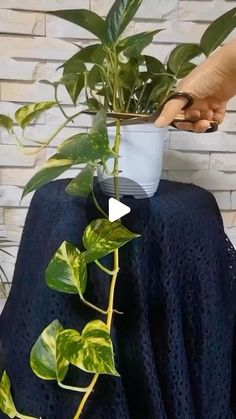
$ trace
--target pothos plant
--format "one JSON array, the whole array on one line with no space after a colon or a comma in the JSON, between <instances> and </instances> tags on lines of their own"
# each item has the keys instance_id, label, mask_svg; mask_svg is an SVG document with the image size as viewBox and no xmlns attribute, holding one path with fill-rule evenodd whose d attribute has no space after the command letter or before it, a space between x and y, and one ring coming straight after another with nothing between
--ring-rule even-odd
<instances>
[{"instance_id":1,"label":"pothos plant","mask_svg":"<svg viewBox=\"0 0 236 419\"><path fill-rule=\"evenodd\" d=\"M142 52L152 41L160 29L124 37L123 32L134 17L143 0L115 0L105 20L90 10L68 10L49 12L54 15L65 19L86 29L99 39L95 44L82 48L62 66L63 76L56 82L43 81L50 84L54 90L54 100L26 105L16 111L14 120L6 115L0 115L0 126L5 129L24 153L31 154L26 145L37 142L37 152L48 146L67 125L73 122L85 109L98 111L91 131L77 134L63 141L58 147L57 151L25 186L23 196L37 189L60 175L73 166L84 165L76 177L70 181L66 188L67 194L85 197L92 194L96 207L101 211L101 218L93 220L86 228L82 236L83 248L79 249L69 242L63 242L47 266L45 277L48 287L59 292L78 295L81 301L95 311L104 316L103 320L94 319L87 324L83 330L64 329L58 320L54 320L44 329L32 348L30 355L30 365L34 373L42 379L55 381L61 387L67 390L81 393L81 401L74 415L74 419L80 418L87 401L93 390L100 375L109 374L119 377L114 360L113 348L110 334L114 309L115 288L119 270L119 248L140 235L130 231L119 221L110 223L106 214L99 204L93 189L93 181L96 168L101 164L107 172L107 159L114 159L113 171L115 196L119 200L119 171L120 121L116 120L116 135L114 147L110 148L106 120L106 111L152 113L168 96L175 87L178 80L189 73L196 65L191 61L200 54L208 55L221 44L230 32L235 28L236 18L236 7L226 13L210 25L203 35L199 44L188 44L178 45L171 53L165 64L157 59ZM111 277L107 308L96 307L85 298L88 265L93 263ZM64 118L63 124L44 141L28 139L26 129L41 113L55 107L59 108ZM17 411L11 395L10 380L5 370L0 383L0 409L11 418L34 419ZM91 382L86 388L69 386L64 383L70 364L75 366L91 375ZM66 109L58 100L58 90L61 85L65 86L73 104L77 108L73 115L68 115ZM113 252L114 264L112 270L105 266L101 258ZM22 129L22 136L16 133L16 124Z\"/></svg>"}]
</instances>

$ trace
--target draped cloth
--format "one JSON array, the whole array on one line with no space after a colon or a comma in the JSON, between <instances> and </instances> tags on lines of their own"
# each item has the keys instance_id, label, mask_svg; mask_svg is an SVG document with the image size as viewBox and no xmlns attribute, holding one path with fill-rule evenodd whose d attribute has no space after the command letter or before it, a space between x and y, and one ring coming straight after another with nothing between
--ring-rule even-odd
<instances>
[{"instance_id":1,"label":"draped cloth","mask_svg":"<svg viewBox=\"0 0 236 419\"><path fill-rule=\"evenodd\" d=\"M235 384L236 350L235 328L236 286L236 254L230 242L225 235L221 217L214 197L206 191L196 186L166 181L162 181L156 194L145 206L143 200L125 199L124 204L136 206L135 216L124 217L124 222L131 231L141 232L141 236L122 248L120 252L120 268L115 299L115 308L125 314L114 314L112 333L116 365L121 377L104 375L99 378L94 392L87 402L82 419L230 419L236 417ZM29 364L29 355L33 344L46 326L57 318L65 328L74 328L80 331L88 321L103 317L81 303L78 296L58 293L47 288L44 278L45 269L56 250L64 240L70 241L82 249L82 234L90 219L98 216L95 210L92 218L86 199L68 196L64 191L68 180L59 180L48 184L36 192L30 206L19 250L11 292L0 319L0 374L5 368L12 382L12 391L15 403L20 412L45 419L73 419L81 398L80 394L60 389L55 382L42 380L34 375ZM103 308L107 307L110 277L92 263L89 267L89 280L85 298ZM66 383L80 386L91 380L91 376L71 366ZM102 261L108 265L111 261L109 256ZM0 419L7 417L0 412Z\"/></svg>"}]
</instances>

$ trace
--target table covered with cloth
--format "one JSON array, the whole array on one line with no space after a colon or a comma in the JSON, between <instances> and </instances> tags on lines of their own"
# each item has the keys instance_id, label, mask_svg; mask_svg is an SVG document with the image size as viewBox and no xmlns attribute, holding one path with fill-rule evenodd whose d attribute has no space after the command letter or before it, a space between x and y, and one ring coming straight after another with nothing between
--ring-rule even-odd
<instances>
[{"instance_id":1,"label":"table covered with cloth","mask_svg":"<svg viewBox=\"0 0 236 419\"><path fill-rule=\"evenodd\" d=\"M112 331L116 365L121 377L102 375L84 410L83 419L228 419L236 417L236 350L235 327L236 292L236 257L234 249L225 235L221 218L215 199L210 193L196 186L166 181L162 181L156 195L150 199L148 208L140 199L134 203L141 208L140 215L124 217L124 222L129 229L136 232L142 230L142 237L121 248L120 267L114 307L125 314L115 314ZM45 419L73 419L81 397L78 393L62 390L52 381L43 381L34 375L29 366L29 355L33 344L46 326L56 318L66 327L81 330L87 322L100 316L80 302L78 296L58 293L47 288L44 278L45 269L56 250L65 239L81 247L82 234L89 220L86 199L68 196L64 190L68 180L59 180L48 184L36 192L30 206L19 251L11 292L0 319L0 374L5 368L11 380L15 404L20 412ZM85 297L100 307L107 307L109 276L92 263L89 269L89 281ZM82 375L72 366L71 383L81 385ZM134 198L128 198L123 201L129 205ZM7 417L0 412L0 419ZM99 215L94 210L94 219Z\"/></svg>"}]
</instances>

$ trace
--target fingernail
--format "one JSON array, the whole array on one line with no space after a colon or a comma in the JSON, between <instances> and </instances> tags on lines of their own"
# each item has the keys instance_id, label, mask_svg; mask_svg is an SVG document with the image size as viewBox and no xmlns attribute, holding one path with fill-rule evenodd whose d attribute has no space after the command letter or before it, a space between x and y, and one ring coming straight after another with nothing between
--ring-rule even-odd
<instances>
[{"instance_id":1,"label":"fingernail","mask_svg":"<svg viewBox=\"0 0 236 419\"><path fill-rule=\"evenodd\" d=\"M163 116L161 116L156 120L155 125L157 128L161 128L167 125L167 122L165 117Z\"/></svg>"}]
</instances>

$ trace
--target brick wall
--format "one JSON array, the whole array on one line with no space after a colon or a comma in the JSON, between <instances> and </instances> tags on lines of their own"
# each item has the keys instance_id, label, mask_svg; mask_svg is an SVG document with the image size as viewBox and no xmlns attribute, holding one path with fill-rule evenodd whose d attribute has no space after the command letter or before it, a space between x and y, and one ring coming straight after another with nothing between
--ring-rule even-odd
<instances>
[{"instance_id":1,"label":"brick wall","mask_svg":"<svg viewBox=\"0 0 236 419\"><path fill-rule=\"evenodd\" d=\"M56 80L55 70L60 64L78 50L75 44L86 45L93 41L92 36L87 31L55 17L28 11L40 8L42 10L51 9L88 8L105 15L113 0L0 0L0 113L6 113L11 116L19 105L29 102L52 99L52 91L50 86L39 84L40 79ZM227 231L232 241L236 243L236 111L236 98L229 105L226 119L219 132L211 135L205 134L201 135L170 131L168 148L165 152L163 176L173 180L196 183L212 191L220 206ZM136 19L129 27L128 32L132 33L156 28L167 28L156 36L152 45L147 48L147 53L152 54L161 59L165 59L176 44L183 42L198 42L208 23L219 15L236 6L236 1L212 0L196 1L182 0L144 0ZM27 197L20 205L20 198L24 184L35 172L44 159L53 153L53 148L60 139L68 137L89 125L89 118L85 117L73 126L68 126L51 148L35 156L26 156L19 152L6 132L0 130L0 173L1 177L0 196L0 234L13 242L9 249L16 256L23 225L31 197ZM32 138L45 139L61 120L60 114L56 110L51 110L37 120L37 124L29 127L26 134ZM14 258L0 254L0 260L10 279L14 268ZM68 96L62 91L61 100L70 108ZM22 11L9 10L21 7Z\"/></svg>"}]
</instances>

